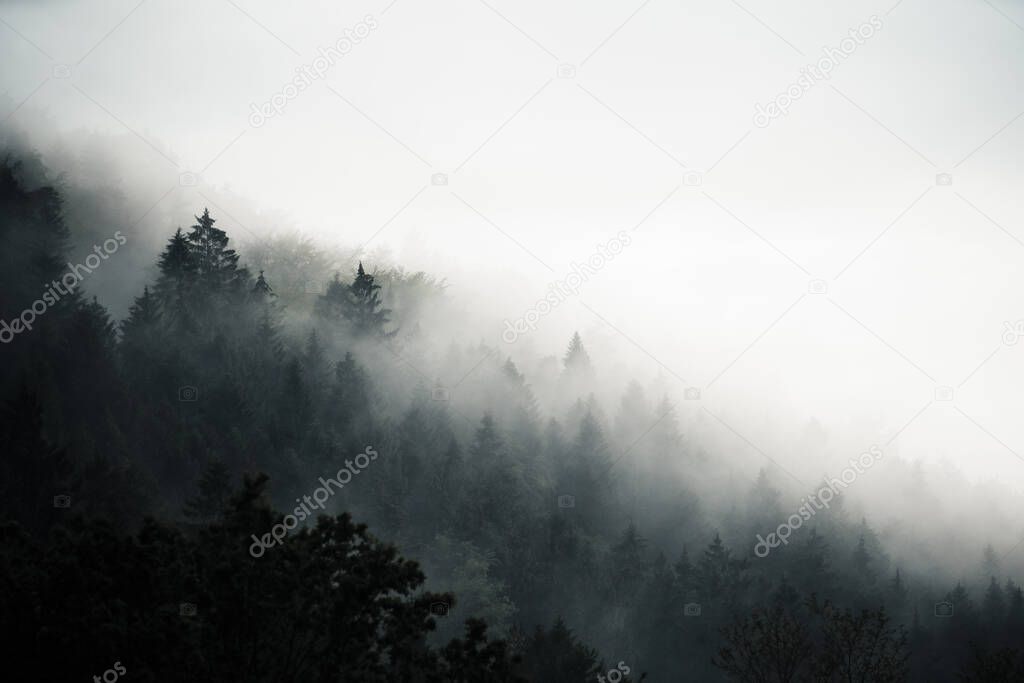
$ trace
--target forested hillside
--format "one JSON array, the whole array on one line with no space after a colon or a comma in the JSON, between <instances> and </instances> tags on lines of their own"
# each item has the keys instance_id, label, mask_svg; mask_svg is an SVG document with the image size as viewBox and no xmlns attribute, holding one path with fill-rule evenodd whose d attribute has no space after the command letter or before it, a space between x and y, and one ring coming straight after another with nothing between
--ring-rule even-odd
<instances>
[{"instance_id":1,"label":"forested hillside","mask_svg":"<svg viewBox=\"0 0 1024 683\"><path fill-rule=\"evenodd\" d=\"M22 666L17 681L86 680L120 664L132 681L905 681L1024 681L1024 577L1007 575L991 548L959 583L898 562L868 515L850 513L842 490L802 519L783 544L755 545L801 508L800 491L774 466L737 475L723 454L696 442L670 398L638 377L614 406L597 397L605 359L588 354L587 339L575 334L551 359L515 363L510 352L435 323L432 313L445 305L444 273L414 273L353 258L353 270L328 273L313 244L297 259L293 245L268 243L254 256L236 252L213 212L199 205L192 226L170 227L156 270L124 320L115 320L88 291L88 271L132 246L114 236L71 278L61 194L10 156L0 166L0 443L1 614L4 640Z\"/></svg>"}]
</instances>

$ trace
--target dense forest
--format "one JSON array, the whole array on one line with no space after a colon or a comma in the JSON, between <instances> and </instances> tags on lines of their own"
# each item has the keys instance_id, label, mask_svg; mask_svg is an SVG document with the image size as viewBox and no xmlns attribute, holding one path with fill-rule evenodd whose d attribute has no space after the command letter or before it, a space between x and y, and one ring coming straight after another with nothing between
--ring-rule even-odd
<instances>
[{"instance_id":1,"label":"dense forest","mask_svg":"<svg viewBox=\"0 0 1024 683\"><path fill-rule=\"evenodd\" d=\"M35 166L8 155L0 166L0 441L1 618L15 680L252 681L872 681L1024 681L1024 577L1007 575L994 549L975 559L973 574L949 583L918 567L900 567L868 515L852 513L841 490L762 554L755 544L789 516L802 492L770 465L739 482L718 453L691 437L667 393L634 380L615 406L599 399L603 365L577 333L551 360L517 364L504 349L432 327L431 311L446 299L444 277L352 260L336 273L311 245L265 243L257 254L237 254L214 213L198 205L194 225L169 229L154 272L123 320L114 320L100 301L86 296L89 272L132 244L113 229L88 261L71 263L61 189Z\"/></svg>"}]
</instances>

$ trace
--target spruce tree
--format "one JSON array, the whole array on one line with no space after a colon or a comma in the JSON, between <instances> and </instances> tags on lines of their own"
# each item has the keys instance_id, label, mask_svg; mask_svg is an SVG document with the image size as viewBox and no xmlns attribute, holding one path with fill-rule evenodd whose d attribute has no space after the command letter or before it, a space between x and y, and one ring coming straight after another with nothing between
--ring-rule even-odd
<instances>
[{"instance_id":1,"label":"spruce tree","mask_svg":"<svg viewBox=\"0 0 1024 683\"><path fill-rule=\"evenodd\" d=\"M154 355L160 347L159 343L161 314L155 296L150 293L149 287L145 286L142 296L135 298L134 304L130 307L128 317L120 324L122 341L120 349L129 381L138 387L152 381L156 375L154 364Z\"/></svg>"},{"instance_id":2,"label":"spruce tree","mask_svg":"<svg viewBox=\"0 0 1024 683\"><path fill-rule=\"evenodd\" d=\"M191 290L194 284L197 271L196 262L188 239L179 227L165 247L158 260L159 276L153 293L168 321L185 328L191 325L190 298Z\"/></svg>"},{"instance_id":3,"label":"spruce tree","mask_svg":"<svg viewBox=\"0 0 1024 683\"><path fill-rule=\"evenodd\" d=\"M325 292L319 299L316 307L319 314L330 319L342 318L348 323L353 333L359 337L386 338L394 335L395 331L385 333L385 326L389 323L391 310L384 307L380 291L381 286L375 283L375 277L365 272L363 265L359 262L356 275L352 283L347 286L342 284L337 273Z\"/></svg>"},{"instance_id":4,"label":"spruce tree","mask_svg":"<svg viewBox=\"0 0 1024 683\"><path fill-rule=\"evenodd\" d=\"M968 592L961 582L958 582L954 589L946 594L945 600L953 604L955 613L965 615L970 614L973 610L973 603L970 601Z\"/></svg>"},{"instance_id":5,"label":"spruce tree","mask_svg":"<svg viewBox=\"0 0 1024 683\"><path fill-rule=\"evenodd\" d=\"M71 504L77 504L76 496L66 487L70 484L73 465L66 452L50 442L45 432L42 407L36 395L26 382L22 381L16 395L3 406L0 412L0 448L4 452L0 462L0 517L19 520L31 533L42 533L51 525L60 510L55 510L52 502L55 495L71 494Z\"/></svg>"},{"instance_id":6,"label":"spruce tree","mask_svg":"<svg viewBox=\"0 0 1024 683\"><path fill-rule=\"evenodd\" d=\"M896 609L900 609L905 605L908 591L905 584L902 579L900 570L898 568L892 583L892 588L893 604Z\"/></svg>"},{"instance_id":7,"label":"spruce tree","mask_svg":"<svg viewBox=\"0 0 1024 683\"><path fill-rule=\"evenodd\" d=\"M982 608L983 615L987 621L997 628L1002 625L1006 610L1006 604L1004 592L1002 587L998 582L995 577L991 577L990 582L983 599Z\"/></svg>"},{"instance_id":8,"label":"spruce tree","mask_svg":"<svg viewBox=\"0 0 1024 683\"><path fill-rule=\"evenodd\" d=\"M130 308L128 317L122 322L121 327L123 333L128 334L136 329L143 330L154 324L159 320L160 314L154 296L150 295L149 285L145 285L142 296L136 297L133 304Z\"/></svg>"},{"instance_id":9,"label":"spruce tree","mask_svg":"<svg viewBox=\"0 0 1024 683\"><path fill-rule=\"evenodd\" d=\"M335 424L339 430L346 430L357 416L366 415L370 409L369 379L365 370L357 362L351 352L346 352L344 359L336 363L334 382L330 395L327 411L329 421Z\"/></svg>"},{"instance_id":10,"label":"spruce tree","mask_svg":"<svg viewBox=\"0 0 1024 683\"><path fill-rule=\"evenodd\" d=\"M1000 575L1000 562L999 557L991 543L987 543L983 551L982 567L983 577L990 577Z\"/></svg>"},{"instance_id":11,"label":"spruce tree","mask_svg":"<svg viewBox=\"0 0 1024 683\"><path fill-rule=\"evenodd\" d=\"M185 510L185 516L194 522L205 523L220 521L228 505L232 492L230 471L225 463L218 459L209 463L203 472L198 484L198 495L186 501Z\"/></svg>"},{"instance_id":12,"label":"spruce tree","mask_svg":"<svg viewBox=\"0 0 1024 683\"><path fill-rule=\"evenodd\" d=\"M578 332L575 331L563 360L564 367L566 372L573 375L584 376L588 375L592 370L590 358L582 343L581 338Z\"/></svg>"},{"instance_id":13,"label":"spruce tree","mask_svg":"<svg viewBox=\"0 0 1024 683\"><path fill-rule=\"evenodd\" d=\"M216 220L210 216L208 209L204 208L203 215L195 217L196 221L187 237L192 252L199 281L208 293L220 293L233 289L248 279L248 273L237 266L238 256L236 252L228 247L229 239L225 231L214 226Z\"/></svg>"},{"instance_id":14,"label":"spruce tree","mask_svg":"<svg viewBox=\"0 0 1024 683\"><path fill-rule=\"evenodd\" d=\"M1019 642L1024 636L1024 591L1010 579L1007 579L1004 590L1007 604L1006 615L1006 626L1007 632L1011 639L1015 639Z\"/></svg>"},{"instance_id":15,"label":"spruce tree","mask_svg":"<svg viewBox=\"0 0 1024 683\"><path fill-rule=\"evenodd\" d=\"M865 538L862 534L859 538L857 546L852 554L853 566L860 577L869 585L874 583L875 579L875 574L871 567L872 557L866 548Z\"/></svg>"},{"instance_id":16,"label":"spruce tree","mask_svg":"<svg viewBox=\"0 0 1024 683\"><path fill-rule=\"evenodd\" d=\"M533 635L524 646L523 660L517 672L531 681L586 681L595 680L602 669L597 652L580 642L559 616L550 630L546 631L538 625Z\"/></svg>"},{"instance_id":17,"label":"spruce tree","mask_svg":"<svg viewBox=\"0 0 1024 683\"><path fill-rule=\"evenodd\" d=\"M258 301L264 301L271 298L276 298L276 295L264 276L264 271L260 269L258 277L251 291Z\"/></svg>"},{"instance_id":18,"label":"spruce tree","mask_svg":"<svg viewBox=\"0 0 1024 683\"><path fill-rule=\"evenodd\" d=\"M473 461L478 464L490 462L499 457L502 452L502 441L492 416L485 413L476 432L474 441L470 451Z\"/></svg>"},{"instance_id":19,"label":"spruce tree","mask_svg":"<svg viewBox=\"0 0 1024 683\"><path fill-rule=\"evenodd\" d=\"M676 589L679 596L685 602L688 592L693 588L694 568L689 559L687 547L684 545L680 556L673 567Z\"/></svg>"},{"instance_id":20,"label":"spruce tree","mask_svg":"<svg viewBox=\"0 0 1024 683\"><path fill-rule=\"evenodd\" d=\"M742 599L741 593L749 581L743 576L747 568L747 560L733 559L731 550L722 542L720 535L716 532L714 539L705 550L696 568L696 581L702 599L720 600L728 604L735 604Z\"/></svg>"}]
</instances>

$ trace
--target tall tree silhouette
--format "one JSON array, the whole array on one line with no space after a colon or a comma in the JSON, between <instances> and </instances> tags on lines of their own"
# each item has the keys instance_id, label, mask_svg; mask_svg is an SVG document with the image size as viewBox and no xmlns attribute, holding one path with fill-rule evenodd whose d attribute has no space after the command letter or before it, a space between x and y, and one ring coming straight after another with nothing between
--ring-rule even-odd
<instances>
[{"instance_id":1,"label":"tall tree silhouette","mask_svg":"<svg viewBox=\"0 0 1024 683\"><path fill-rule=\"evenodd\" d=\"M191 326L192 320L190 309L190 294L198 267L188 239L179 227L165 247L158 260L159 275L154 290L154 294L166 319L180 327L187 328Z\"/></svg>"},{"instance_id":2,"label":"tall tree silhouette","mask_svg":"<svg viewBox=\"0 0 1024 683\"><path fill-rule=\"evenodd\" d=\"M366 273L360 261L354 281L347 286L343 284L337 274L317 303L318 313L330 319L341 318L348 322L355 336L383 338L393 336L395 332L386 332L384 328L390 320L391 309L384 308L380 291L381 286L375 283L375 277L371 274Z\"/></svg>"},{"instance_id":3,"label":"tall tree silhouette","mask_svg":"<svg viewBox=\"0 0 1024 683\"><path fill-rule=\"evenodd\" d=\"M589 355L584 347L580 336L578 332L574 332L563 360L565 371L570 374L581 376L587 376L592 370L591 361Z\"/></svg>"},{"instance_id":4,"label":"tall tree silhouette","mask_svg":"<svg viewBox=\"0 0 1024 683\"><path fill-rule=\"evenodd\" d=\"M256 281L252 289L252 293L256 296L257 300L263 301L267 299L276 297L276 295L264 276L264 271L260 270Z\"/></svg>"},{"instance_id":5,"label":"tall tree silhouette","mask_svg":"<svg viewBox=\"0 0 1024 683\"><path fill-rule=\"evenodd\" d=\"M236 252L228 247L229 239L226 232L214 226L216 220L210 216L208 209L204 209L203 214L195 217L197 222L193 226L187 237L193 256L199 282L210 292L223 292L235 288L241 283L248 279L248 273L237 266L238 256Z\"/></svg>"}]
</instances>

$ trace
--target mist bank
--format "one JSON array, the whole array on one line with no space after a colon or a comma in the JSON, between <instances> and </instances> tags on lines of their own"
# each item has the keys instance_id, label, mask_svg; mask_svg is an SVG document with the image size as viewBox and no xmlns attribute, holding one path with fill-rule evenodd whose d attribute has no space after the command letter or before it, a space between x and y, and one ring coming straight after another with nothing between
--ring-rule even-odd
<instances>
[{"instance_id":1,"label":"mist bank","mask_svg":"<svg viewBox=\"0 0 1024 683\"><path fill-rule=\"evenodd\" d=\"M567 625L606 656L672 672L672 647L643 635L652 609L668 620L702 617L700 633L676 629L699 650L718 632L738 646L743 638L727 626L767 601L821 619L817 595L848 608L863 607L914 632L914 670L930 669L929 648L955 643L958 661L968 659L967 641L941 621L940 603L959 606L957 629L984 631L982 624L1024 616L1013 527L1014 493L913 458L900 443L901 434L946 396L936 395L898 431L865 444L858 433L791 418L786 404L755 412L709 400L709 386L694 386L640 346L629 354L613 352L618 336L575 332L559 344L521 343L546 313L540 303L498 341L482 332L493 312L480 311L451 284L448 272L413 271L358 249L326 249L310 238L286 233L236 245L214 206L198 205L184 228L164 229L158 254L140 271L119 259L132 252L134 235L109 221L76 238L75 197L95 190L68 191L70 181L30 154L24 163L5 155L3 330L4 439L12 445L8 479L15 487L4 511L37 535L49 531L73 500L76 513L133 530L144 513L192 525L219 522L238 476L268 473L249 494L295 514L245 530L253 561L288 547L288 529L309 526L315 513L350 513L423 564L428 588L461 596L435 609L448 617L430 638L437 646L458 635L461 620L483 615L495 634L510 638L544 624ZM88 285L102 272L132 294L127 317L112 316ZM617 261L633 238L605 243L604 261ZM887 648L902 649L898 635L886 630ZM708 658L698 669L711 677L717 668ZM28 464L41 456L47 476ZM96 195L86 206L107 205Z\"/></svg>"},{"instance_id":2,"label":"mist bank","mask_svg":"<svg viewBox=\"0 0 1024 683\"><path fill-rule=\"evenodd\" d=\"M418 383L442 388L468 439L474 419L497 408L487 388L501 380L501 363L511 359L531 388L543 415L563 419L578 397L611 422L641 390L646 412L667 399L692 452L703 454L703 465L659 460L660 465L685 470L700 481L696 491L718 526L764 467L793 510L870 447L880 448L885 457L843 489L849 514L868 518L905 562L920 562L922 571L945 567L949 577L963 575L988 543L1017 564L1021 554L1012 552L1024 531L1017 521L1022 503L1015 479L988 475L971 441L921 438L954 418L977 432L972 416L933 394L904 412L899 423L877 412L847 410L851 404L828 400L830 375L782 378L780 366L805 349L782 348L773 328L713 376L697 362L715 351L692 349L703 329L721 327L723 317L684 318L678 304L687 297L685 272L674 287L653 286L659 275L625 260L642 247L642 232L613 235L540 287L498 263L485 274L454 244L448 244L448 259L435 270L409 271L383 240L372 249L345 242L343 233L324 243L317 225L304 232L279 209L267 209L224 188L161 185L168 179L141 161L139 146L127 137L88 135L65 138L21 129L4 134L9 153L23 160L22 173L28 185L56 184L62 195L64 217L70 231L70 263L83 259L118 228L129 244L80 284L120 319L142 287L155 281L155 259L174 226L187 225L205 205L229 231L243 264L266 275L282 303L286 334L298 342L316 326L313 307L337 273L348 279L361 259L378 277L386 304L397 311L395 343L403 349L401 360L383 353L372 370L396 397L405 395ZM596 370L591 382L567 396L559 380L565 341L579 328ZM665 307L653 315L663 337L672 340L684 330L690 341L670 354L660 351L665 341L630 326L659 304ZM624 456L618 477L646 462L642 440ZM773 358L773 366L741 369L747 350ZM793 388L794 384L824 399L810 406ZM346 341L326 338L332 353L344 355ZM858 364L852 364L848 372L871 375ZM998 459L1016 460L1006 446ZM733 372L744 376L744 383L730 382ZM812 359L812 368L835 373ZM951 545L968 551L948 554ZM826 335L809 329L824 344ZM812 293L799 302L811 306Z\"/></svg>"}]
</instances>

